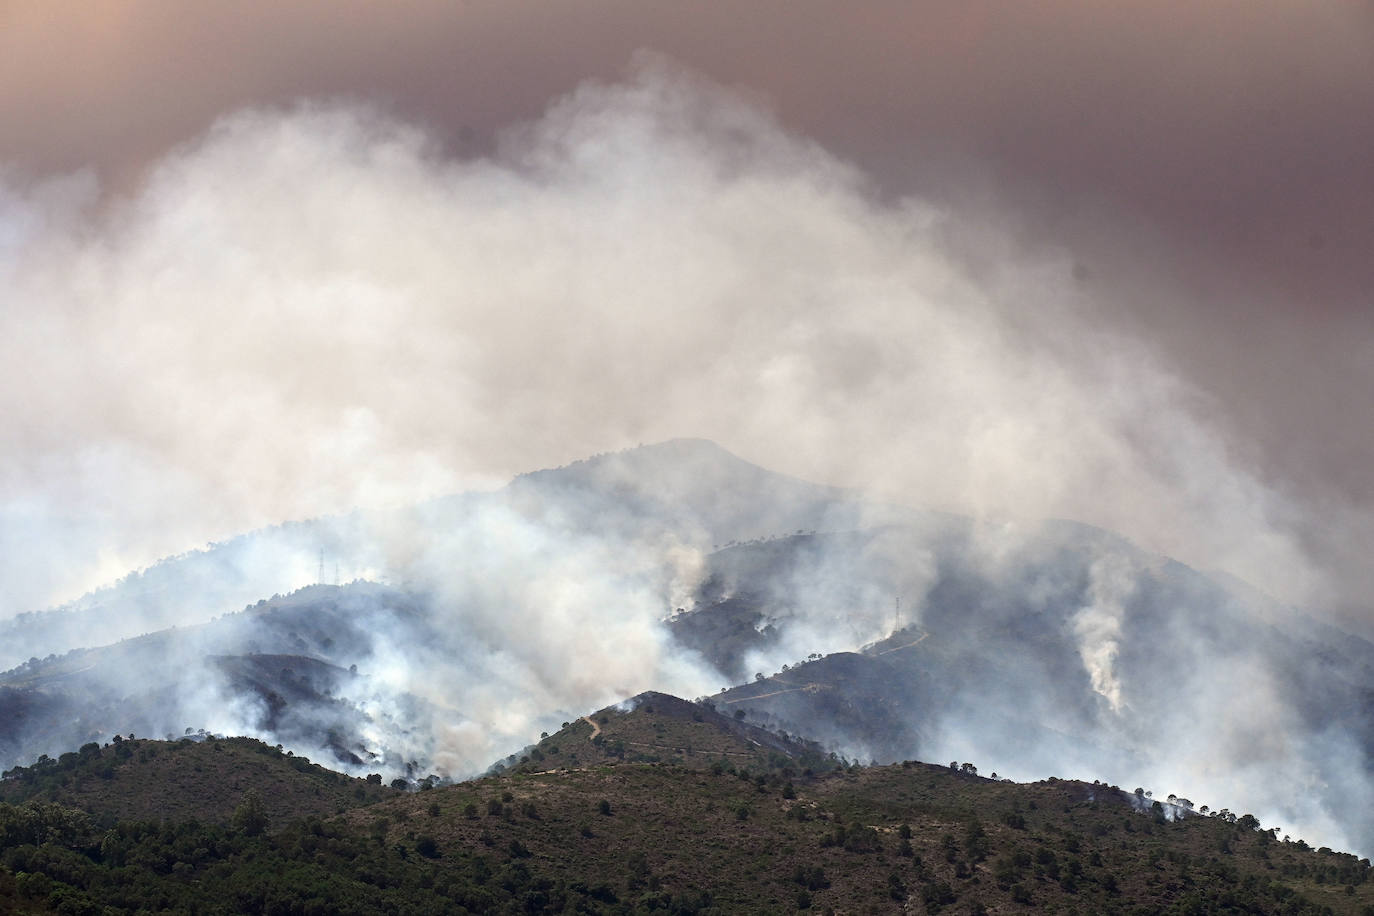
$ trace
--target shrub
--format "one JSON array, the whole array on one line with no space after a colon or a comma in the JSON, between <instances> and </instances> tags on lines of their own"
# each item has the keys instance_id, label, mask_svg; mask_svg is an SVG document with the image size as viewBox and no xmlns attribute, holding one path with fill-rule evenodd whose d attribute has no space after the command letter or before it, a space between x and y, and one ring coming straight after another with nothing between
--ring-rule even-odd
<instances>
[{"instance_id":1,"label":"shrub","mask_svg":"<svg viewBox=\"0 0 1374 916\"><path fill-rule=\"evenodd\" d=\"M922 901L929 912L938 912L942 906L956 902L957 897L949 884L944 882L935 882L923 886L921 893Z\"/></svg>"},{"instance_id":2,"label":"shrub","mask_svg":"<svg viewBox=\"0 0 1374 916\"><path fill-rule=\"evenodd\" d=\"M856 823L852 823L845 831L843 846L848 851L858 853L867 853L877 851L882 847L876 830L871 827Z\"/></svg>"}]
</instances>

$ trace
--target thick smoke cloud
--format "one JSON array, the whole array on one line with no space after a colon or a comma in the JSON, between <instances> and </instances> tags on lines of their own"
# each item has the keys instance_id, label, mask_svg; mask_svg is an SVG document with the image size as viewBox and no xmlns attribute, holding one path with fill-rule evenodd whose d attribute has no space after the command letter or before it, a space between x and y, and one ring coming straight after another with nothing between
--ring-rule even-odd
<instances>
[{"instance_id":1,"label":"thick smoke cloud","mask_svg":"<svg viewBox=\"0 0 1374 916\"><path fill-rule=\"evenodd\" d=\"M890 4L832 20L790 0L725 9L610 2L530 10L519 4L412 4L410 16L370 2L334 5L325 29L303 4L238 5L237 15L164 16L141 4L81 5L68 29L59 3L0 13L0 196L0 617L63 600L163 556L268 523L497 485L512 473L669 436L704 435L767 467L977 516L977 561L1015 584L1029 540L1010 516L1077 518L1121 531L1149 549L1240 575L1283 600L1332 609L1368 633L1370 510L1370 274L1374 67L1369 4L1044 4L1018 11L972 4ZM660 615L689 602L711 540L692 530L646 544L494 509L434 537L380 513L354 574L405 575L431 591L425 622L441 635L417 642L378 611L357 658L371 686L348 688L378 724L375 746L406 743L383 729L411 720L436 766L467 773L570 716L649 686L690 695L720 686L716 671L666 645ZM1339 729L1315 736L1260 649L1208 631L1209 619L1174 621L1167 652L1131 627L1145 567L1109 551L1096 558L1068 630L1111 739L1149 754L1123 761L1078 744L1018 745L1004 715L975 705L947 712L928 747L1016 774L1134 777L1221 803L1240 797L1315 838L1354 835L1313 794L1371 798L1360 749ZM848 581L842 557L821 556L789 582L789 619L779 643L748 658L750 671L873 640L886 631L891 593ZM147 729L252 730L263 710L228 704L213 680ZM316 580L314 546L234 560L234 588L255 576L281 591ZM913 620L936 571L924 552L890 557ZM1029 701L1038 722L1073 727L1049 682ZM251 600L236 593L186 601L184 625ZM694 71L649 54L621 64L641 44L668 49ZM152 618L119 622L121 636L153 628ZM157 627L178 608L159 597Z\"/></svg>"},{"instance_id":2,"label":"thick smoke cloud","mask_svg":"<svg viewBox=\"0 0 1374 916\"><path fill-rule=\"evenodd\" d=\"M161 161L131 196L104 203L88 175L6 186L3 272L9 289L4 350L5 472L0 484L7 540L5 605L11 612L50 602L191 543L275 520L409 500L604 449L686 433L708 436L767 466L837 483L869 485L909 503L1096 521L1198 564L1222 566L1292 600L1314 597L1314 570L1286 523L1297 511L1237 462L1230 442L1205 421L1207 405L1146 347L1083 320L1091 308L1068 253L1027 255L1007 234L913 198L885 203L862 174L739 97L652 55L642 55L624 82L586 84L529 124L503 132L492 156L456 159L421 129L359 105L313 104L239 112Z\"/></svg>"},{"instance_id":3,"label":"thick smoke cloud","mask_svg":"<svg viewBox=\"0 0 1374 916\"><path fill-rule=\"evenodd\" d=\"M714 438L766 466L820 480L868 486L895 500L989 515L1066 516L1099 523L1201 566L1220 565L1292 601L1323 597L1321 573L1296 533L1304 508L1266 485L1160 353L1093 322L1096 305L1067 252L1030 251L997 223L912 198L887 201L860 171L781 126L765 109L649 54L621 82L585 84L537 120L504 132L489 157L455 157L421 128L365 106L321 103L239 112L159 162L133 194L109 201L89 174L7 187L3 268L10 295L4 355L6 587L9 611L38 607L198 542L282 519L410 501L593 452L688 433ZM708 544L697 531L648 545L496 510L465 521L439 537L401 522L372 528L369 566L422 583L432 593L423 640L379 616L358 659L371 687L348 689L377 724L376 748L405 746L445 772L470 773L557 722L646 687L706 694L722 681L707 665L670 647L659 617L686 600ZM749 669L771 670L815 650L854 648L885 633L890 594L850 583L824 556L792 582L792 617L779 644L748 659ZM1149 698L1122 696L1123 609L1135 570L1104 557L1074 618L1079 658L1108 707L1152 708ZM1290 709L1264 692L1265 672L1229 667L1252 701L1218 758L1241 763L1254 735L1284 729ZM256 728L263 711L213 690L185 696L166 727ZM931 749L995 761L1005 719L982 722L973 709L949 714ZM1191 791L1211 788L1209 749L1186 744L1144 772ZM1018 748L1030 776L1101 764L1093 749ZM992 571L1020 562L1016 524L980 525L979 560ZM892 557L910 613L917 614L934 572L922 556ZM314 580L314 550L292 557L264 594ZM1181 699L1152 724L1161 733L1184 733L1197 704ZM1178 679L1219 705L1230 695L1199 675ZM1244 782L1252 797L1275 775L1267 763ZM1302 810L1297 822L1334 837L1340 830ZM1182 671L1209 672L1207 656ZM409 738L386 731L414 721Z\"/></svg>"}]
</instances>

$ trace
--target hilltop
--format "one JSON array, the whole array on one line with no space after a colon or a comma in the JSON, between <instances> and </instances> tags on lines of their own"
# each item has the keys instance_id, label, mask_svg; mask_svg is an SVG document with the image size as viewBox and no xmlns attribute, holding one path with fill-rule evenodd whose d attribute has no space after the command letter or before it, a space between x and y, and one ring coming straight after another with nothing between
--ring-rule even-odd
<instances>
[{"instance_id":1,"label":"hilltop","mask_svg":"<svg viewBox=\"0 0 1374 916\"><path fill-rule=\"evenodd\" d=\"M665 763L691 769L749 768L765 772L786 769L816 771L832 770L838 762L814 741L768 730L721 713L711 703L694 703L655 691L649 691L566 724L561 730L496 764L492 771L524 774L619 763Z\"/></svg>"},{"instance_id":2,"label":"hilltop","mask_svg":"<svg viewBox=\"0 0 1374 916\"><path fill-rule=\"evenodd\" d=\"M376 780L349 777L251 738L198 735L170 741L118 737L106 746L91 743L53 759L45 756L30 766L5 771L0 780L0 802L18 805L35 799L81 810L103 824L123 820L203 820L226 823L249 791L257 792L270 823L280 825L298 817L334 815L352 807L375 803L399 791Z\"/></svg>"}]
</instances>

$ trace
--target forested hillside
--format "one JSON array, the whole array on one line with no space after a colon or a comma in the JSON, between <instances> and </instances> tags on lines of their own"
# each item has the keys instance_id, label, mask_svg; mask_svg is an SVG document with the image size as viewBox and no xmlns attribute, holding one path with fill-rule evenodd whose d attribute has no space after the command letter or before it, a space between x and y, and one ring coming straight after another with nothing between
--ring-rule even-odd
<instances>
[{"instance_id":1,"label":"forested hillside","mask_svg":"<svg viewBox=\"0 0 1374 916\"><path fill-rule=\"evenodd\" d=\"M1369 860L1280 838L1248 815L1194 813L1107 785L1060 779L1020 785L979 773L973 763L860 766L815 753L815 747L659 693L570 722L485 778L448 786L424 780L393 790L376 779L352 780L255 742L230 739L111 742L5 774L0 812L0 907L15 913L771 913L799 911L885 913L1374 913Z\"/></svg>"}]
</instances>

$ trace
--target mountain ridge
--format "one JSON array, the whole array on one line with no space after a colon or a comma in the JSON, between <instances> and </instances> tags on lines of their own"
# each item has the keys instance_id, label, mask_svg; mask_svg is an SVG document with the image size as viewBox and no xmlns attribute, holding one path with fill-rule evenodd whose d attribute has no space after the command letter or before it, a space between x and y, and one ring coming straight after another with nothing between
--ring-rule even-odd
<instances>
[{"instance_id":1,"label":"mountain ridge","mask_svg":"<svg viewBox=\"0 0 1374 916\"><path fill-rule=\"evenodd\" d=\"M709 697L724 683L723 708L748 710L750 721L819 740L852 760L978 759L1026 780L1068 768L1122 782L1161 781L1192 795L1222 796L1309 835L1374 849L1374 837L1346 800L1370 796L1374 755L1374 648L1280 608L1254 611L1254 596L1102 529L1066 521L999 523L864 503L848 492L774 474L701 440L678 440L524 475L499 492L465 495L392 514L374 552L389 554L398 584L315 585L246 603L242 611L107 647L40 659L0 675L0 750L7 765L122 732L176 736L187 727L253 735L361 774L473 774L580 710L646 689ZM322 565L314 546L301 562Z\"/></svg>"}]
</instances>

